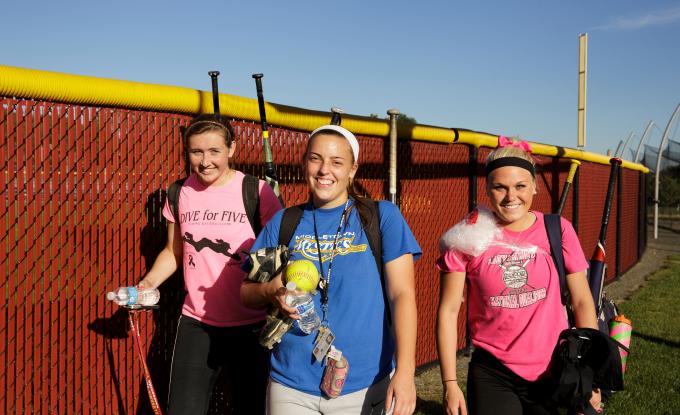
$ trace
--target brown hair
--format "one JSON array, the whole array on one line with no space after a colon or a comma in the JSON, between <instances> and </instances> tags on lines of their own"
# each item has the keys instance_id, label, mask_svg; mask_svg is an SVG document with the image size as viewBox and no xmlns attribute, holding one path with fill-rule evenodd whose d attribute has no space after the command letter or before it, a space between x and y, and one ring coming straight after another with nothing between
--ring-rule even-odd
<instances>
[{"instance_id":1,"label":"brown hair","mask_svg":"<svg viewBox=\"0 0 680 415\"><path fill-rule=\"evenodd\" d=\"M222 115L218 117L213 114L202 114L191 121L186 127L182 129L183 144L185 149L188 147L188 139L192 136L210 131L215 131L224 136L227 147L231 147L235 135L232 127L227 117Z\"/></svg>"}]
</instances>

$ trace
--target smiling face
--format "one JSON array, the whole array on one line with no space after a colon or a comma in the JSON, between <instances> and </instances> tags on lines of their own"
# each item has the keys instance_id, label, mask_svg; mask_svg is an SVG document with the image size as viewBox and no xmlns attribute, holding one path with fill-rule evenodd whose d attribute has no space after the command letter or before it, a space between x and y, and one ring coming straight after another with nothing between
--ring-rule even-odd
<instances>
[{"instance_id":1,"label":"smiling face","mask_svg":"<svg viewBox=\"0 0 680 415\"><path fill-rule=\"evenodd\" d=\"M314 206L320 208L330 208L339 206L346 202L348 195L348 187L358 168L353 159L351 148L347 139L340 135L322 132L315 135L310 139L304 159L304 173L312 195Z\"/></svg>"},{"instance_id":2,"label":"smiling face","mask_svg":"<svg viewBox=\"0 0 680 415\"><path fill-rule=\"evenodd\" d=\"M514 166L504 166L491 171L487 177L487 185L486 190L496 215L503 225L512 230L522 230L533 223L533 216L529 213L536 190L536 185L535 180L529 171L523 168Z\"/></svg>"},{"instance_id":3,"label":"smiling face","mask_svg":"<svg viewBox=\"0 0 680 415\"><path fill-rule=\"evenodd\" d=\"M235 145L232 141L231 146L227 146L224 134L218 130L209 130L198 134L191 135L187 140L187 152L188 160L191 170L203 185L208 186L218 186L226 183L230 175L231 171L229 167L229 159L234 153Z\"/></svg>"}]
</instances>

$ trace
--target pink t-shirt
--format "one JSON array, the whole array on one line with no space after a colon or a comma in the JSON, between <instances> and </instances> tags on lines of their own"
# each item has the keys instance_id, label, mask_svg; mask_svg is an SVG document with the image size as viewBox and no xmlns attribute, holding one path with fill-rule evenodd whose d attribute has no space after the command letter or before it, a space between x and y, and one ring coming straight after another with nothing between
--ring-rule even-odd
<instances>
[{"instance_id":1,"label":"pink t-shirt","mask_svg":"<svg viewBox=\"0 0 680 415\"><path fill-rule=\"evenodd\" d=\"M265 311L246 308L240 301L240 287L245 275L241 267L245 257L243 251L248 252L256 237L245 212L242 196L243 173L236 171L229 182L222 186L213 188L202 185L194 175L188 177L181 188L178 205L179 209L181 237L183 241L183 272L187 295L184 302L182 313L205 323L216 326L232 326L248 324L263 320L265 316ZM260 215L263 226L280 208L280 204L270 187L261 179L259 183L260 199ZM163 212L164 217L170 222L176 222L170 207L166 202Z\"/></svg>"},{"instance_id":2,"label":"pink t-shirt","mask_svg":"<svg viewBox=\"0 0 680 415\"><path fill-rule=\"evenodd\" d=\"M549 243L542 213L532 211L537 220L532 226L520 233L503 229L502 241L497 241L479 256L474 257L452 250L447 251L437 260L437 267L443 272L465 272L469 287L468 318L471 338L474 345L491 353L511 370L528 381L536 380L546 369L560 332L568 326L560 294L559 276L551 256ZM562 218L562 237L565 266L567 274L586 270L588 265L573 227L566 219Z\"/></svg>"}]
</instances>

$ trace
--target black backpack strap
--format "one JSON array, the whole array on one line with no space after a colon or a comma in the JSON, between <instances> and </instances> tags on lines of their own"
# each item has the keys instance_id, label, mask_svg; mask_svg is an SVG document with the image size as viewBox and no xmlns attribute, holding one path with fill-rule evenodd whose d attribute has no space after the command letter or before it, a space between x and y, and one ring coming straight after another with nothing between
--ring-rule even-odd
<instances>
[{"instance_id":1,"label":"black backpack strap","mask_svg":"<svg viewBox=\"0 0 680 415\"><path fill-rule=\"evenodd\" d=\"M559 277L560 287L561 302L567 309L569 320L569 324L573 325L574 319L570 304L570 296L566 279L566 272L563 255L562 234L561 219L560 215L554 214L545 214L544 219L545 225L551 249L551 255L557 269Z\"/></svg>"},{"instance_id":2,"label":"black backpack strap","mask_svg":"<svg viewBox=\"0 0 680 415\"><path fill-rule=\"evenodd\" d=\"M306 204L302 204L294 206L285 209L281 221L279 231L279 244L288 247L294 233L300 221L303 214L303 209Z\"/></svg>"},{"instance_id":3,"label":"black backpack strap","mask_svg":"<svg viewBox=\"0 0 680 415\"><path fill-rule=\"evenodd\" d=\"M380 221L379 202L371 199L363 199L369 203L357 204L358 209L367 208L366 216L368 223L363 222L363 215L359 215L362 220L362 226L365 232L379 272L386 313L387 321L392 324L391 311L387 295L385 278L384 273L384 265L382 259L382 236L380 228Z\"/></svg>"},{"instance_id":4,"label":"black backpack strap","mask_svg":"<svg viewBox=\"0 0 680 415\"><path fill-rule=\"evenodd\" d=\"M367 238L373 254L376 264L378 270L381 275L383 274L382 251L382 237L380 227L380 223L379 202L367 198L367 204L357 206L364 206L368 208L367 217L369 223L363 223L362 219L362 226L367 235ZM361 219L364 216L359 215Z\"/></svg>"},{"instance_id":5,"label":"black backpack strap","mask_svg":"<svg viewBox=\"0 0 680 415\"><path fill-rule=\"evenodd\" d=\"M168 189L167 194L167 198L172 213L175 219L175 223L179 224L179 206L178 208L179 200L179 196L181 188L186 178L182 178L172 183Z\"/></svg>"},{"instance_id":6,"label":"black backpack strap","mask_svg":"<svg viewBox=\"0 0 680 415\"><path fill-rule=\"evenodd\" d=\"M243 180L242 187L242 195L245 211L250 224L256 236L259 234L262 229L262 224L260 214L259 180L257 177L245 173Z\"/></svg>"}]
</instances>

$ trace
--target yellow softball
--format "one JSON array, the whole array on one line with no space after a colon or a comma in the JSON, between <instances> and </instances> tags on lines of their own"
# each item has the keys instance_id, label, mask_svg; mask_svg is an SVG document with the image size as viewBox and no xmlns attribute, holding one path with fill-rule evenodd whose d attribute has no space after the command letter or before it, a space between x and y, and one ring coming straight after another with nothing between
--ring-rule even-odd
<instances>
[{"instance_id":1,"label":"yellow softball","mask_svg":"<svg viewBox=\"0 0 680 415\"><path fill-rule=\"evenodd\" d=\"M316 290L320 277L316 267L312 261L303 259L288 262L285 271L285 276L286 282L294 282L296 285L298 290L307 292Z\"/></svg>"}]
</instances>

